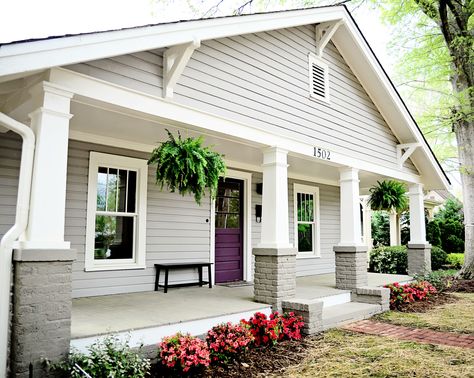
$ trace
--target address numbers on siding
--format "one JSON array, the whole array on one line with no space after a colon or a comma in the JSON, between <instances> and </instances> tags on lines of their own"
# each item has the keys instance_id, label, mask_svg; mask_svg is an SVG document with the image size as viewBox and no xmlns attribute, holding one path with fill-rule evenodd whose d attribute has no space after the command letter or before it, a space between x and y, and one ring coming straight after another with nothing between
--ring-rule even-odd
<instances>
[{"instance_id":1,"label":"address numbers on siding","mask_svg":"<svg viewBox=\"0 0 474 378\"><path fill-rule=\"evenodd\" d=\"M331 151L317 147L314 147L314 152L313 154L316 158L324 160L331 160Z\"/></svg>"}]
</instances>

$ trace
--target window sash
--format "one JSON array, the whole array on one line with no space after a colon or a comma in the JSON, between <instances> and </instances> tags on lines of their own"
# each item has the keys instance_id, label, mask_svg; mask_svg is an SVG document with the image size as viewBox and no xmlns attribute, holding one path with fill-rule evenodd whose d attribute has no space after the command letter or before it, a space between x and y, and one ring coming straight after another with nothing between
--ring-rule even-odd
<instances>
[{"instance_id":1,"label":"window sash","mask_svg":"<svg viewBox=\"0 0 474 378\"><path fill-rule=\"evenodd\" d=\"M319 189L320 188L301 184L295 183L293 185L294 207L294 241L295 245L299 250L299 225L311 225L311 234L312 250L306 251L298 251L299 257L319 257L320 253L320 229L319 198Z\"/></svg>"}]
</instances>

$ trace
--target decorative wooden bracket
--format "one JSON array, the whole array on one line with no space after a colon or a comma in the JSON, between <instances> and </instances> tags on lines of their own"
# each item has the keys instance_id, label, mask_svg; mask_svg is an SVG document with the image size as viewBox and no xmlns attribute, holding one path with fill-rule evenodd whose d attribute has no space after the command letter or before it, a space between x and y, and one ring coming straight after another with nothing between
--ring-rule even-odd
<instances>
[{"instance_id":1,"label":"decorative wooden bracket","mask_svg":"<svg viewBox=\"0 0 474 378\"><path fill-rule=\"evenodd\" d=\"M325 47L337 30L339 26L343 24L343 19L338 21L330 21L321 23L316 25L315 34L316 32L316 51L318 56L321 57Z\"/></svg>"},{"instance_id":2,"label":"decorative wooden bracket","mask_svg":"<svg viewBox=\"0 0 474 378\"><path fill-rule=\"evenodd\" d=\"M417 148L421 146L421 144L419 143L408 143L404 144L401 144L397 145L397 157L398 163L400 168L402 168L404 163L413 153L416 149Z\"/></svg>"},{"instance_id":3,"label":"decorative wooden bracket","mask_svg":"<svg viewBox=\"0 0 474 378\"><path fill-rule=\"evenodd\" d=\"M174 87L191 57L195 49L200 48L200 40L196 38L193 41L188 43L174 46L166 50L163 55L163 74L164 78L163 89L163 97L168 98L173 98Z\"/></svg>"}]
</instances>

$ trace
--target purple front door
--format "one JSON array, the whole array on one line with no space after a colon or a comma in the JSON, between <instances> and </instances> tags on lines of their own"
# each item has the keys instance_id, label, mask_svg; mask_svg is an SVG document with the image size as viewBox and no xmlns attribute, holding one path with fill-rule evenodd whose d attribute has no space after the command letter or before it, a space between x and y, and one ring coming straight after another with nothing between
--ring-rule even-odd
<instances>
[{"instance_id":1,"label":"purple front door","mask_svg":"<svg viewBox=\"0 0 474 378\"><path fill-rule=\"evenodd\" d=\"M227 179L225 181L221 180L219 183L215 209L215 282L219 283L242 280L243 278L243 213L242 209L243 203L243 180Z\"/></svg>"}]
</instances>

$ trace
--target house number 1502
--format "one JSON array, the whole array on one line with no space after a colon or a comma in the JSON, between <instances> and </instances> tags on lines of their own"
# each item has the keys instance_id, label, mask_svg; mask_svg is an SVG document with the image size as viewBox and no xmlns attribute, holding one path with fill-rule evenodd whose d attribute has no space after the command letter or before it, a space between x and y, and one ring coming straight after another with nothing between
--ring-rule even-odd
<instances>
[{"instance_id":1,"label":"house number 1502","mask_svg":"<svg viewBox=\"0 0 474 378\"><path fill-rule=\"evenodd\" d=\"M330 160L331 151L323 149L318 147L314 147L314 156L320 159L326 160Z\"/></svg>"}]
</instances>

